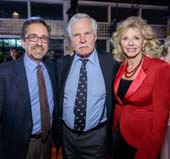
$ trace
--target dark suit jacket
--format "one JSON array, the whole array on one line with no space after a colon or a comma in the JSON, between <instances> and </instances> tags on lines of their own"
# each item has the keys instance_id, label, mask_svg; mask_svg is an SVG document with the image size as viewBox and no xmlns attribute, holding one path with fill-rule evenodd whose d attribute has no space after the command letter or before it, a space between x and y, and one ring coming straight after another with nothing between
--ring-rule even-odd
<instances>
[{"instance_id":1,"label":"dark suit jacket","mask_svg":"<svg viewBox=\"0 0 170 159\"><path fill-rule=\"evenodd\" d=\"M25 155L26 155L32 129L33 128L32 117L30 98L28 87L28 83L27 81L25 67L24 68L23 56L20 59L6 63L0 64L0 159L25 159ZM53 67L50 62L45 62L50 78L52 85L54 96L54 103L56 103L56 85L55 87L56 82Z\"/></svg>"},{"instance_id":2,"label":"dark suit jacket","mask_svg":"<svg viewBox=\"0 0 170 159\"><path fill-rule=\"evenodd\" d=\"M101 67L102 73L104 78L106 90L106 100L107 110L108 126L110 129L110 133L111 131L111 126L113 110L113 92L112 90L114 78L116 73L119 66L119 64L114 60L113 59L112 55L108 53L98 53L99 62ZM60 123L59 128L58 126L59 132L58 130L59 135L57 135L58 137L61 136L62 130L62 115L63 103L64 89L67 78L69 73L74 56L72 56L68 55L59 60L57 66L57 76L58 74L57 83L58 97L59 109L59 114L57 123ZM58 139L57 141L59 141ZM59 144L58 146L60 146Z\"/></svg>"},{"instance_id":3,"label":"dark suit jacket","mask_svg":"<svg viewBox=\"0 0 170 159\"><path fill-rule=\"evenodd\" d=\"M11 55L7 57L4 59L4 62L6 62L14 60Z\"/></svg>"},{"instance_id":4,"label":"dark suit jacket","mask_svg":"<svg viewBox=\"0 0 170 159\"><path fill-rule=\"evenodd\" d=\"M136 78L131 84L124 98L124 102L117 96L118 88L121 79L126 67L127 66L123 64L121 65L116 77L114 87L115 95L116 93L117 103L115 109L114 117L113 132L119 121L120 128L122 135L128 144L132 146L137 148L135 159L156 159L158 155L162 145L164 137L165 128L167 127L168 113L170 101L170 69L169 65L165 62L158 59L153 59L145 57L140 71Z\"/></svg>"}]
</instances>

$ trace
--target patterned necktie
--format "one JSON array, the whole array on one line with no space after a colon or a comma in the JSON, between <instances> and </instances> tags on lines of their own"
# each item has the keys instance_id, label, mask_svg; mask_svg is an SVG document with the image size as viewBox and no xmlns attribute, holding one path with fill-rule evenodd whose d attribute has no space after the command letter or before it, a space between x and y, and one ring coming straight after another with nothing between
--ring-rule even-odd
<instances>
[{"instance_id":1,"label":"patterned necktie","mask_svg":"<svg viewBox=\"0 0 170 159\"><path fill-rule=\"evenodd\" d=\"M75 118L74 125L74 129L78 131L83 131L84 127L85 129L86 113L87 97L87 79L86 64L88 61L88 59L79 59L82 61L82 65L80 69L80 73L79 78L78 87L76 96L74 110Z\"/></svg>"},{"instance_id":2,"label":"patterned necktie","mask_svg":"<svg viewBox=\"0 0 170 159\"><path fill-rule=\"evenodd\" d=\"M46 89L45 82L45 81L41 67L41 65L38 65L37 68L37 77L38 81L39 95L40 102L41 118L41 137L43 141L45 141L48 135L48 131L50 130L50 115L48 102Z\"/></svg>"}]
</instances>

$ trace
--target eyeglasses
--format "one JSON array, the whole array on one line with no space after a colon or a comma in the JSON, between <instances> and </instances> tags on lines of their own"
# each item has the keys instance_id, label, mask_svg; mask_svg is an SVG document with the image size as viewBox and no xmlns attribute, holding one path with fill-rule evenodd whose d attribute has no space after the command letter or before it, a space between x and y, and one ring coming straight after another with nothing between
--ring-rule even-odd
<instances>
[{"instance_id":1,"label":"eyeglasses","mask_svg":"<svg viewBox=\"0 0 170 159\"><path fill-rule=\"evenodd\" d=\"M28 41L37 42L40 38L41 40L41 42L44 43L48 43L49 41L49 37L45 35L43 35L40 37L36 34L30 34L26 37L24 38L30 40Z\"/></svg>"}]
</instances>

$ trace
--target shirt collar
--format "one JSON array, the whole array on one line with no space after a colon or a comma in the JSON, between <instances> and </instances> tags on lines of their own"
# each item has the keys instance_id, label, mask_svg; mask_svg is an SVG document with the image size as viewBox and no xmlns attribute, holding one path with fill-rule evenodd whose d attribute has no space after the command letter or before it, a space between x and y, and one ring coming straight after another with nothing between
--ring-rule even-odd
<instances>
[{"instance_id":1,"label":"shirt collar","mask_svg":"<svg viewBox=\"0 0 170 159\"><path fill-rule=\"evenodd\" d=\"M87 59L88 59L90 63L94 64L94 65L98 63L98 58L96 49L94 49L94 50ZM76 53L75 56L75 61L78 62L79 60L80 59L81 59Z\"/></svg>"},{"instance_id":2,"label":"shirt collar","mask_svg":"<svg viewBox=\"0 0 170 159\"><path fill-rule=\"evenodd\" d=\"M27 68L28 69L32 72L36 69L37 65L37 63L30 58L27 54L26 52L24 55L24 61L25 65ZM44 66L44 65L41 61L40 63L38 64L42 66L42 70Z\"/></svg>"}]
</instances>

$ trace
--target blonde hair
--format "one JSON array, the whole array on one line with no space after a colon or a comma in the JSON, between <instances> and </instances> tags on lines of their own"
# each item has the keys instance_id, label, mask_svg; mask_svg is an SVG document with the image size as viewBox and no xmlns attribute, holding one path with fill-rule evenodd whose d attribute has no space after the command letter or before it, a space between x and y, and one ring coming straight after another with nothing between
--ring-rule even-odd
<instances>
[{"instance_id":1,"label":"blonde hair","mask_svg":"<svg viewBox=\"0 0 170 159\"><path fill-rule=\"evenodd\" d=\"M161 54L160 42L159 41L157 38L156 33L151 26L146 23L146 21L139 17L134 16L130 16L132 17L129 17L117 25L116 32L113 33L111 41L112 41L114 47L113 52L113 54L116 60L120 61L120 62L125 60L126 58L121 47L120 43L122 36L127 29L132 28L136 28L140 30L142 35L146 41L143 50L144 50L144 54L151 57L155 57L159 58Z\"/></svg>"}]
</instances>

